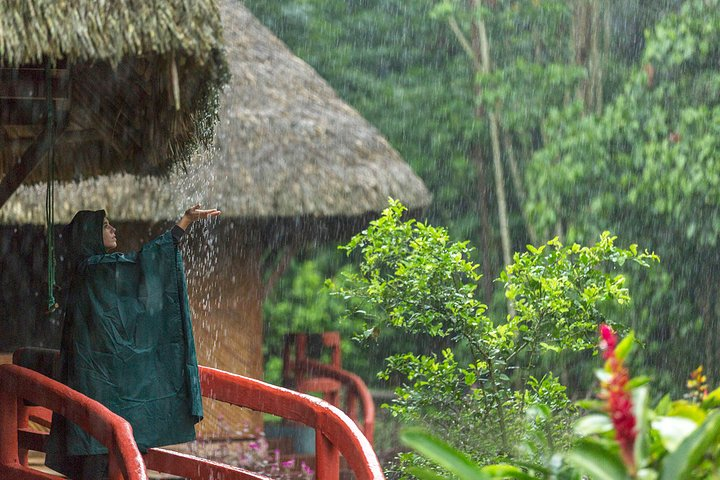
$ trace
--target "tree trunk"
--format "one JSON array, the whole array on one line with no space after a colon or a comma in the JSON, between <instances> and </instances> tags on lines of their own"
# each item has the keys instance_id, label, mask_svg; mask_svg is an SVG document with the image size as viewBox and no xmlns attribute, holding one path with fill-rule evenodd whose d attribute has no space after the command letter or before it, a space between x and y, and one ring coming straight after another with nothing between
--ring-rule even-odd
<instances>
[{"instance_id":1,"label":"tree trunk","mask_svg":"<svg viewBox=\"0 0 720 480\"><path fill-rule=\"evenodd\" d=\"M524 207L526 200L525 190L522 181L522 176L516 159L512 142L508 134L505 131L503 138L504 147L507 157L510 170L513 187L516 197L520 205L521 212L530 241L533 245L537 245L538 239L536 232L528 217Z\"/></svg>"},{"instance_id":2,"label":"tree trunk","mask_svg":"<svg viewBox=\"0 0 720 480\"><path fill-rule=\"evenodd\" d=\"M493 263L491 262L490 247L492 243L490 240L491 230L489 218L488 201L488 184L487 180L485 162L482 156L480 147L476 146L471 153L474 162L476 166L476 182L478 211L480 215L480 243L482 262L481 267L483 272L482 285L484 298L483 300L488 306L491 303L493 294L493 287L492 283L494 275Z\"/></svg>"},{"instance_id":3,"label":"tree trunk","mask_svg":"<svg viewBox=\"0 0 720 480\"><path fill-rule=\"evenodd\" d=\"M497 106L492 105L486 110L490 126L491 142L498 211L498 216L502 250L503 256L504 268L511 264L512 260L511 253L511 244L507 211L507 198L505 190L499 127L498 110ZM473 31L477 31L480 63L482 69L481 73L488 74L491 70L489 47L484 20L479 14L473 14ZM473 13L478 12L477 0L469 0ZM512 302L508 301L508 314L513 317L515 313Z\"/></svg>"},{"instance_id":4,"label":"tree trunk","mask_svg":"<svg viewBox=\"0 0 720 480\"><path fill-rule=\"evenodd\" d=\"M602 12L600 2L593 0L584 0L576 3L573 11L572 35L574 58L575 64L587 68L587 77L579 83L576 92L576 99L582 101L586 112L601 113L603 104L603 62L609 48L610 22L607 7ZM599 48L602 41L603 51Z\"/></svg>"}]
</instances>

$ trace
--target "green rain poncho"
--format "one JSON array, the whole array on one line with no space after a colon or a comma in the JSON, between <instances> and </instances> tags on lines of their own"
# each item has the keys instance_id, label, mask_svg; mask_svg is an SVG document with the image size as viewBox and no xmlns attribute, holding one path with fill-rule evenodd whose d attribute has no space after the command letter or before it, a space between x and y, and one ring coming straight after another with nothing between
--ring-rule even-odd
<instances>
[{"instance_id":1,"label":"green rain poncho","mask_svg":"<svg viewBox=\"0 0 720 480\"><path fill-rule=\"evenodd\" d=\"M79 211L64 232L72 275L66 303L60 358L59 380L99 402L130 422L139 448L144 451L148 448L191 441L195 438L194 424L202 419L202 403L183 264L176 239L170 230L145 245L136 254L105 253L102 234L105 211ZM73 475L74 457L108 453L104 447L74 424L55 414L47 450L46 465L67 475Z\"/></svg>"}]
</instances>

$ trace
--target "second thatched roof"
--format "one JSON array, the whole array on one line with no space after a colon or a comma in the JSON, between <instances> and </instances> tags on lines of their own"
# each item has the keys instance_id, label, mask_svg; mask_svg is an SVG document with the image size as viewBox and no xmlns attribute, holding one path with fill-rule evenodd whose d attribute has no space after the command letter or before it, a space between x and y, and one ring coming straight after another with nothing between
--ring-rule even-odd
<instances>
[{"instance_id":1,"label":"second thatched roof","mask_svg":"<svg viewBox=\"0 0 720 480\"><path fill-rule=\"evenodd\" d=\"M260 219L284 217L352 217L380 211L386 206L388 197L398 198L411 209L420 209L428 205L431 197L422 181L379 132L356 111L341 100L327 83L308 65L294 55L239 2L225 0L220 7L226 45L226 54L232 78L221 96L214 151L197 157L186 173L180 169L167 180L143 179L122 175L82 182L57 190L55 215L59 222L66 222L78 209L106 207L112 219L154 221L174 219L189 202L197 201L223 210L225 218ZM0 219L6 223L40 223L44 220L43 187L21 189L0 212Z\"/></svg>"}]
</instances>

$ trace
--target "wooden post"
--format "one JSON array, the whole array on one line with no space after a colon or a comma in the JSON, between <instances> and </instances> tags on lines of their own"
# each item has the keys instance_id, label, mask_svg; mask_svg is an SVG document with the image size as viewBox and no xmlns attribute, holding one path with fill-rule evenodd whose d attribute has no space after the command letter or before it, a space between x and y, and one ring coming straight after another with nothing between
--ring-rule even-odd
<instances>
[{"instance_id":1,"label":"wooden post","mask_svg":"<svg viewBox=\"0 0 720 480\"><path fill-rule=\"evenodd\" d=\"M22 428L26 428L29 426L28 409L23 400L18 401L18 406L17 425L18 429ZM24 466L28 466L28 450L23 448L19 448L18 452L19 456L19 463Z\"/></svg>"},{"instance_id":2,"label":"wooden post","mask_svg":"<svg viewBox=\"0 0 720 480\"><path fill-rule=\"evenodd\" d=\"M45 129L27 149L19 160L13 167L3 178L0 184L0 209L25 179L40 162L43 157L51 147L51 142L53 135L51 130Z\"/></svg>"},{"instance_id":3,"label":"wooden post","mask_svg":"<svg viewBox=\"0 0 720 480\"><path fill-rule=\"evenodd\" d=\"M118 459L116 454L112 453L109 455L108 466L108 475L110 480L124 480L124 478L118 464Z\"/></svg>"},{"instance_id":4,"label":"wooden post","mask_svg":"<svg viewBox=\"0 0 720 480\"><path fill-rule=\"evenodd\" d=\"M316 429L316 480L339 480L339 451L319 429Z\"/></svg>"},{"instance_id":5,"label":"wooden post","mask_svg":"<svg viewBox=\"0 0 720 480\"><path fill-rule=\"evenodd\" d=\"M357 395L353 388L348 388L346 399L346 411L348 415L351 419L357 423L359 416L358 412L359 408Z\"/></svg>"}]
</instances>

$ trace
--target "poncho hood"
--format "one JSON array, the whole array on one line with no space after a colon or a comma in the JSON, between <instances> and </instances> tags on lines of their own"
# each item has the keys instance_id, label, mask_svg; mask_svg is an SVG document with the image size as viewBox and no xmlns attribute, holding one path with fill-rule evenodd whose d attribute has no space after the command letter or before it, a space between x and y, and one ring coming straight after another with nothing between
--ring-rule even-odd
<instances>
[{"instance_id":1,"label":"poncho hood","mask_svg":"<svg viewBox=\"0 0 720 480\"><path fill-rule=\"evenodd\" d=\"M103 243L103 225L106 214L105 210L100 210L94 211L84 210L76 213L72 220L66 227L63 233L69 258L73 264L78 260L95 255L105 254L106 250Z\"/></svg>"}]
</instances>

